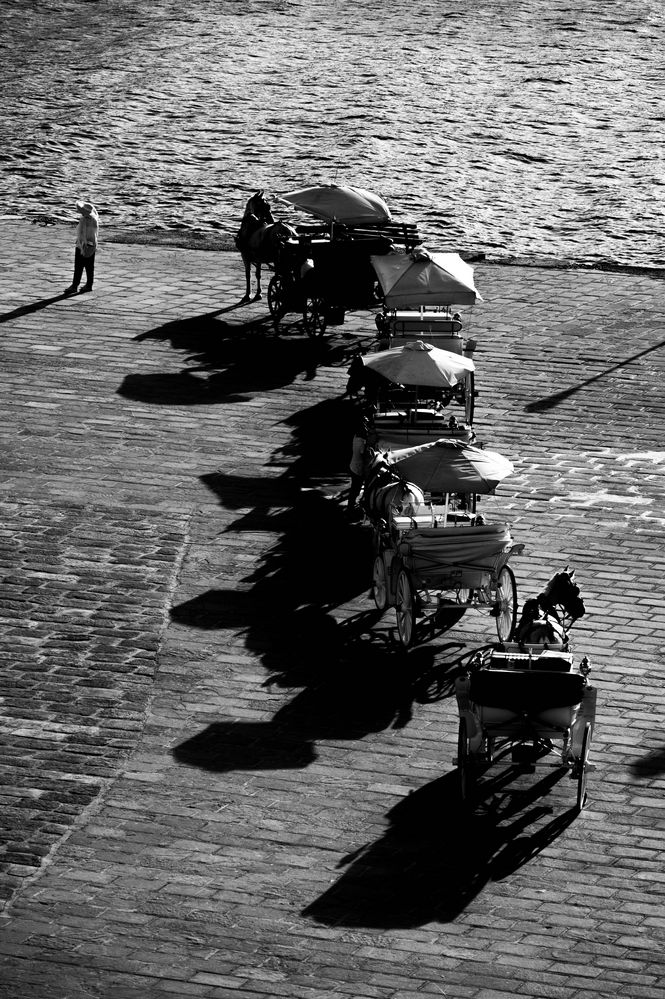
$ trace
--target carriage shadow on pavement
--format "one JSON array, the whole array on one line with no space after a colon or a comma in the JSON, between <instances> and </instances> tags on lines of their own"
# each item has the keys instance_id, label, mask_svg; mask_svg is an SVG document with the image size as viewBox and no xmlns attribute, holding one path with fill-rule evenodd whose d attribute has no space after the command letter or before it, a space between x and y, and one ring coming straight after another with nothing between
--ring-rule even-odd
<instances>
[{"instance_id":1,"label":"carriage shadow on pavement","mask_svg":"<svg viewBox=\"0 0 665 999\"><path fill-rule=\"evenodd\" d=\"M134 338L138 343L147 340L168 341L173 349L183 353L188 366L180 372L139 373L127 375L117 393L130 399L156 404L217 404L243 401L254 393L269 391L292 383L298 379L309 380L315 378L319 365L335 365L348 363L349 344L326 341L317 341L302 337L276 338L271 320L259 319L244 323L230 324L217 318L216 312L167 323Z\"/></svg>"},{"instance_id":2,"label":"carriage shadow on pavement","mask_svg":"<svg viewBox=\"0 0 665 999\"><path fill-rule=\"evenodd\" d=\"M551 817L551 809L538 801L558 778L550 777L521 794L496 794L473 813L462 809L456 774L449 773L407 796L388 813L389 827L381 838L360 848L342 859L337 866L344 872L336 883L304 910L303 914L321 924L357 928L411 928L433 922L451 922L473 901L488 883L505 879L536 856L562 833L576 818L575 808Z\"/></svg>"},{"instance_id":3,"label":"carriage shadow on pavement","mask_svg":"<svg viewBox=\"0 0 665 999\"><path fill-rule=\"evenodd\" d=\"M381 636L365 634L366 620L349 621L343 626L312 608L292 615L288 642L292 655L284 648L281 672L273 673L265 685L302 689L267 722L218 721L174 748L173 755L181 763L216 772L247 769L302 768L316 759L315 742L322 740L358 740L373 732L407 726L412 716L412 705L417 696L418 676L431 668L431 652L424 649L421 658L410 656L407 669L402 653L388 651ZM273 642L276 635L265 633L264 638L254 635L254 642ZM188 620L187 609L180 609L174 616ZM270 661L276 666L276 652L271 650ZM226 595L219 594L220 604L226 604Z\"/></svg>"},{"instance_id":4,"label":"carriage shadow on pavement","mask_svg":"<svg viewBox=\"0 0 665 999\"><path fill-rule=\"evenodd\" d=\"M266 685L300 689L269 722L252 724L218 721L176 748L173 755L181 762L217 771L255 766L304 766L315 757L313 743L321 739L354 739L391 727L402 727L410 721L413 702L426 702L452 695L452 683L468 654L463 643L417 647L407 654L393 639L385 617L368 599L372 558L370 532L347 519L343 503L310 486L322 475L344 470L348 462L347 430L350 438L350 405L347 399L326 400L288 418L294 429L292 442L274 455L275 465L285 464L285 473L276 477L248 477L216 472L200 477L226 510L245 510L219 535L222 547L224 534L267 531L276 539L234 589L211 589L170 610L173 623L199 629L234 630L267 670ZM322 562L322 537L325 541L325 557Z\"/></svg>"}]
</instances>

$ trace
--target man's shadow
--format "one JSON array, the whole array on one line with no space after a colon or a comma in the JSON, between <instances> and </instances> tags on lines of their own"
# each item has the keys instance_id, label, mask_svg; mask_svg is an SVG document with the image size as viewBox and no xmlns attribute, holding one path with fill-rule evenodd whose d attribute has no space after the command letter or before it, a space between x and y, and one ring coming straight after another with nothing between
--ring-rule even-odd
<instances>
[{"instance_id":1,"label":"man's shadow","mask_svg":"<svg viewBox=\"0 0 665 999\"><path fill-rule=\"evenodd\" d=\"M32 313L37 312L60 300L75 296L70 296L60 293L60 294L43 299L34 302L17 308L9 312L0 315L0 324Z\"/></svg>"}]
</instances>

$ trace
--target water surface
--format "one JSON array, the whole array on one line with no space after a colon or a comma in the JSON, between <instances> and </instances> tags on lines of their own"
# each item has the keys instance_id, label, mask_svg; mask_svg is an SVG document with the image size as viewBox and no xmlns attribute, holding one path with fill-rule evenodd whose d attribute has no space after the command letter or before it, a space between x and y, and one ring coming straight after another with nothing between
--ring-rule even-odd
<instances>
[{"instance_id":1,"label":"water surface","mask_svg":"<svg viewBox=\"0 0 665 999\"><path fill-rule=\"evenodd\" d=\"M648 266L665 265L663 238L665 79L660 56L665 49L665 6L632 0L617 5L581 0L480 0L473 4L434 0L329 0L156 0L144 6L128 0L0 0L1 175L0 216L71 218L74 200L86 196L99 204L104 226L181 228L234 233L247 196L260 186L273 195L312 182L352 183L371 188L386 196L395 216L418 222L431 247L591 262L607 261Z\"/></svg>"}]
</instances>

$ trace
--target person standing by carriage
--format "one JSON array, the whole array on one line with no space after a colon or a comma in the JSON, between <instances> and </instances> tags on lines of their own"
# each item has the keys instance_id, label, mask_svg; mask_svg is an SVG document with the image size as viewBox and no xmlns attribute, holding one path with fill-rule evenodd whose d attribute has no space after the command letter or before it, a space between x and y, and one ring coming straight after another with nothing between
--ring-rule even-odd
<instances>
[{"instance_id":1,"label":"person standing by carriage","mask_svg":"<svg viewBox=\"0 0 665 999\"><path fill-rule=\"evenodd\" d=\"M353 516L357 511L357 501L363 488L369 450L376 444L376 433L374 425L375 406L365 401L356 403L356 407L352 445L352 453L349 468L351 479L349 490L347 508L349 514Z\"/></svg>"}]
</instances>

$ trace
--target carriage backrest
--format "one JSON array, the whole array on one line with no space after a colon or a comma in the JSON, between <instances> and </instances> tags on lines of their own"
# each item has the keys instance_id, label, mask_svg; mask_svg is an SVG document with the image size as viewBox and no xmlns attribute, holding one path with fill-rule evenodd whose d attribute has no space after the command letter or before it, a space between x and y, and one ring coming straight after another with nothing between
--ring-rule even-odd
<instances>
[{"instance_id":1,"label":"carriage backrest","mask_svg":"<svg viewBox=\"0 0 665 999\"><path fill-rule=\"evenodd\" d=\"M480 705L506 709L517 713L529 715L555 708L576 706L584 699L585 681L581 674L564 672L499 670L491 669L477 671L471 675L469 694L472 701Z\"/></svg>"}]
</instances>

